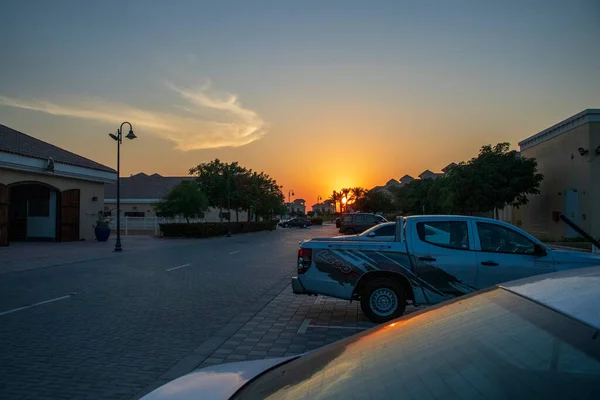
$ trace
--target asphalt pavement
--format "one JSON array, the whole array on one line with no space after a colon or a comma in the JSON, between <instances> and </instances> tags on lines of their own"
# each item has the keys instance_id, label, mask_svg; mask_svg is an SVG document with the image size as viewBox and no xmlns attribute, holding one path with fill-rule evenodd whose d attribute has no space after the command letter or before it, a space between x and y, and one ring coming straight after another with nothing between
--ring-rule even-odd
<instances>
[{"instance_id":1,"label":"asphalt pavement","mask_svg":"<svg viewBox=\"0 0 600 400\"><path fill-rule=\"evenodd\" d=\"M295 259L299 240L336 234L332 225L307 229L288 229L200 240L174 241L160 239L116 255L107 245L105 254L90 243L64 247L64 253L22 262L28 266L20 270L10 255L23 252L23 244L15 250L3 250L0 259L0 398L19 399L104 398L127 399L134 397L170 372L193 368L200 345L225 332L233 334L282 291L295 271ZM10 265L10 269L3 271L3 265Z\"/></svg>"}]
</instances>

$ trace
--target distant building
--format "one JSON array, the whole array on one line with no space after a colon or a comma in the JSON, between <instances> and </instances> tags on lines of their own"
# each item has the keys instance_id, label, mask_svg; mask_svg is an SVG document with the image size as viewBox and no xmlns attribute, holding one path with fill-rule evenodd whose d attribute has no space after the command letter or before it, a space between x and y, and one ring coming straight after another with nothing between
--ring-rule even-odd
<instances>
[{"instance_id":1,"label":"distant building","mask_svg":"<svg viewBox=\"0 0 600 400\"><path fill-rule=\"evenodd\" d=\"M305 203L306 203L304 199L296 199L292 202L287 204L288 209L290 213L294 212L295 213L299 213L306 214L306 207Z\"/></svg>"},{"instance_id":2,"label":"distant building","mask_svg":"<svg viewBox=\"0 0 600 400\"><path fill-rule=\"evenodd\" d=\"M576 237L580 235L558 219L559 213L563 213L595 238L600 237L600 109L587 109L564 120L524 140L519 143L521 155L528 158L535 158L538 163L538 171L544 175L540 195L530 196L528 204L512 211L514 223L535 235L555 239Z\"/></svg>"},{"instance_id":3,"label":"distant building","mask_svg":"<svg viewBox=\"0 0 600 400\"><path fill-rule=\"evenodd\" d=\"M94 227L104 199L104 183L116 181L117 175L114 169L0 124L0 246L4 246L13 241L61 241L95 240Z\"/></svg>"},{"instance_id":4,"label":"distant building","mask_svg":"<svg viewBox=\"0 0 600 400\"><path fill-rule=\"evenodd\" d=\"M403 185L405 185L413 181L415 179L412 176L408 175L404 175L404 176L400 178L400 183Z\"/></svg>"},{"instance_id":5,"label":"distant building","mask_svg":"<svg viewBox=\"0 0 600 400\"><path fill-rule=\"evenodd\" d=\"M315 204L311 207L313 212L320 214L335 213L335 204L330 200L323 201L325 202Z\"/></svg>"},{"instance_id":6,"label":"distant building","mask_svg":"<svg viewBox=\"0 0 600 400\"><path fill-rule=\"evenodd\" d=\"M121 216L136 217L151 217L162 216L155 209L155 205L161 201L176 185L183 181L193 180L194 178L190 176L178 177L167 177L156 174L148 175L144 173L140 173L127 177L121 177L120 202ZM104 210L107 215L116 216L116 184L106 184L105 189ZM221 220L220 210L216 208L211 208L197 217L207 222L217 222ZM241 222L247 220L247 211L242 211L237 214ZM231 220L235 222L236 214L233 209L231 212ZM222 212L227 214L227 209Z\"/></svg>"},{"instance_id":7,"label":"distant building","mask_svg":"<svg viewBox=\"0 0 600 400\"><path fill-rule=\"evenodd\" d=\"M420 174L419 177L421 180L430 179L434 180L441 176L443 176L443 173L435 173L429 170L426 170Z\"/></svg>"},{"instance_id":8,"label":"distant building","mask_svg":"<svg viewBox=\"0 0 600 400\"><path fill-rule=\"evenodd\" d=\"M451 163L442 169L442 171L444 174L448 173L449 170L459 165L453 162Z\"/></svg>"}]
</instances>

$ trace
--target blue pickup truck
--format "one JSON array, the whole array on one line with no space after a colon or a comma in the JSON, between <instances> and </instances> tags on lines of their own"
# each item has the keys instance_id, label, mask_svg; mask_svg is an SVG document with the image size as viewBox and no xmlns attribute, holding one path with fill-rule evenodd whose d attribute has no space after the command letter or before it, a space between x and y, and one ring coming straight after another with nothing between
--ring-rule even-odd
<instances>
[{"instance_id":1,"label":"blue pickup truck","mask_svg":"<svg viewBox=\"0 0 600 400\"><path fill-rule=\"evenodd\" d=\"M531 235L512 225L492 219L464 216L415 216L397 219L393 241L370 241L346 240L342 237L310 239L301 243L297 261L297 276L292 278L293 292L297 294L320 294L348 300L359 300L364 314L374 322L383 322L403 315L407 302L417 305L433 304L500 283L530 276L569 269L600 265L600 255L584 252L552 249Z\"/></svg>"}]
</instances>

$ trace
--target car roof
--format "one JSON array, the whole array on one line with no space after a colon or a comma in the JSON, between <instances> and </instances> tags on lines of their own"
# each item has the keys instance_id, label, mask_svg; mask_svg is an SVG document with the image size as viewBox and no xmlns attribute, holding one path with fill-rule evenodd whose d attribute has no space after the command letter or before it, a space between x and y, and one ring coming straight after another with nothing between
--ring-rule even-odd
<instances>
[{"instance_id":1,"label":"car roof","mask_svg":"<svg viewBox=\"0 0 600 400\"><path fill-rule=\"evenodd\" d=\"M502 284L500 287L527 298L597 329L600 329L600 314L597 309L600 302L600 266L577 269L535 276Z\"/></svg>"},{"instance_id":2,"label":"car roof","mask_svg":"<svg viewBox=\"0 0 600 400\"><path fill-rule=\"evenodd\" d=\"M490 218L482 217L471 216L459 215L416 215L414 216L406 216L405 219L410 220L418 220L423 219L433 221L441 221L439 220L448 221L467 221L490 222L508 226L514 228L515 226L510 224L503 221Z\"/></svg>"}]
</instances>

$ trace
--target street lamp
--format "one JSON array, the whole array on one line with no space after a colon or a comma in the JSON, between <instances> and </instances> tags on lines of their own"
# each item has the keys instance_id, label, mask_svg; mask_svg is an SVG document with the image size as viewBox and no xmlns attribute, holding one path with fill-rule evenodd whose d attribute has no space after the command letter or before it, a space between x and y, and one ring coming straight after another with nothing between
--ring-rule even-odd
<instances>
[{"instance_id":1,"label":"street lamp","mask_svg":"<svg viewBox=\"0 0 600 400\"><path fill-rule=\"evenodd\" d=\"M291 217L291 195L295 195L293 190L291 188L288 192L288 203L289 213Z\"/></svg>"},{"instance_id":2,"label":"street lamp","mask_svg":"<svg viewBox=\"0 0 600 400\"><path fill-rule=\"evenodd\" d=\"M136 137L133 131L132 126L129 122L123 122L118 129L116 134L109 133L110 137L117 141L117 237L114 252L122 252L122 247L120 237L120 146L122 142L122 131L123 125L127 124L130 128L126 138L132 140L136 138Z\"/></svg>"}]
</instances>

